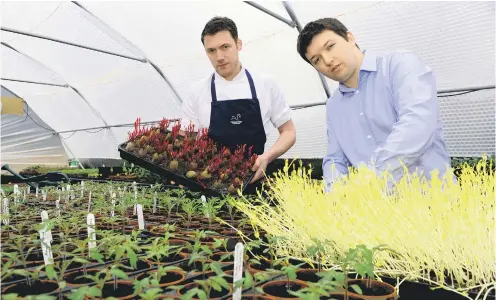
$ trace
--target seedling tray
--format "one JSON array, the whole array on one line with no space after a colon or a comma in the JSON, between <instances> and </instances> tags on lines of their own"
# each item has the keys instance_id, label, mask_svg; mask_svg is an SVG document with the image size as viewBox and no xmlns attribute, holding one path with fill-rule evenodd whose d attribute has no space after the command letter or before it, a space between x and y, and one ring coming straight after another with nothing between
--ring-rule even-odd
<instances>
[{"instance_id":1,"label":"seedling tray","mask_svg":"<svg viewBox=\"0 0 496 300\"><path fill-rule=\"evenodd\" d=\"M164 168L161 166L154 163L150 160L146 158L141 158L132 153L125 150L127 142L119 145L118 150L122 159L126 160L151 172L175 182L175 184L181 185L185 187L189 190L196 192L201 192L207 196L217 197L221 196L228 195L227 189L217 190L207 186L206 184L198 180L193 180L186 177L180 174L176 173ZM250 172L242 187L242 191L244 191L253 177L255 173L254 172Z\"/></svg>"}]
</instances>

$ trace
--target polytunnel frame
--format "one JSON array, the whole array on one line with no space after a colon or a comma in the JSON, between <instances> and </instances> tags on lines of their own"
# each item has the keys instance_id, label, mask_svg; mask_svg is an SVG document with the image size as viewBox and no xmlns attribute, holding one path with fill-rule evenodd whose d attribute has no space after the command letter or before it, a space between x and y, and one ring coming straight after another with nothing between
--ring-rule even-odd
<instances>
[{"instance_id":1,"label":"polytunnel frame","mask_svg":"<svg viewBox=\"0 0 496 300\"><path fill-rule=\"evenodd\" d=\"M10 89L4 85L1 85L0 83L0 86L12 94L16 97L22 99L26 105L29 110L29 104L25 101L23 97L21 97L14 92ZM64 139L59 136L59 139L60 141L63 145L69 152L73 157L75 157L74 153L72 151L65 142ZM26 115L36 124L40 127L41 127L47 130L47 131L51 131L49 129L44 127L40 125L30 116L29 115L27 111L25 110ZM84 166L77 160L78 163L81 168L84 169ZM55 134L53 129L51 129L53 135L54 134Z\"/></svg>"},{"instance_id":2,"label":"polytunnel frame","mask_svg":"<svg viewBox=\"0 0 496 300\"><path fill-rule=\"evenodd\" d=\"M87 46L37 34L29 33L1 26L1 30L30 37L42 39L84 49L128 59L148 63L156 70L173 92L180 103L182 103L182 99L164 74L157 65L152 62L138 47L114 30L104 22L93 14L81 4L76 1L70 1L86 13L90 15L94 20L88 20L90 23L99 22L109 30L123 39L137 50L144 58L139 58ZM245 3L277 19L293 28L297 28L298 32L302 32L302 27L293 9L287 1L281 1L291 19L289 20L253 1L242 1ZM67 83L66 85L74 90L84 101L97 116L101 119L105 126L59 131L54 130L54 134L83 131L94 129L106 128L110 130L116 143L115 136L110 128L116 127L133 125L135 123L129 123L109 125L107 123L95 108L93 108L77 89ZM319 76L327 97L330 97L329 89L326 81L321 73L317 72ZM25 56L47 69L52 70L25 54L4 43L1 43L13 50ZM18 79L1 79L6 80L29 83L35 83L25 81ZM150 121L151 125L160 121ZM300 105L290 106L298 108ZM64 77L57 74L62 79Z\"/></svg>"},{"instance_id":3,"label":"polytunnel frame","mask_svg":"<svg viewBox=\"0 0 496 300\"><path fill-rule=\"evenodd\" d=\"M41 38L74 46L106 54L139 61L145 63L149 63L165 81L168 86L172 90L175 95L177 100L182 103L181 98L173 86L157 65L148 59L138 46L135 45L113 29L83 6L76 1L70 1L76 5L83 11L92 17L94 20L87 20L91 23L99 22L108 29L124 40L138 51L144 58L137 58L77 44L32 34L24 33L20 31L9 29L3 27L0 29L16 33ZM282 1L283 5L291 19L291 21L266 8L259 4L252 1L242 1L277 19L291 27L297 29L300 34L303 28L295 12L288 1ZM133 123L129 123L112 125L108 125L104 119L99 114L76 89L69 85L90 107L97 115L104 122L105 126L78 129L62 131L54 131L53 134L57 134L70 132L85 131L91 129L96 129L105 128L110 130L116 143L115 136L110 128L133 125ZM437 93L446 93L466 91L471 92L486 89L495 89L494 85L483 86L468 88L459 88L440 90ZM328 99L331 95L327 82L323 74L317 71ZM297 109L327 104L325 102L320 102L297 105L291 105L290 108ZM37 61L11 47L10 48L26 56L36 62ZM152 124L160 121L151 121L145 123ZM72 152L64 143L67 149ZM45 68L50 69L45 66Z\"/></svg>"},{"instance_id":4,"label":"polytunnel frame","mask_svg":"<svg viewBox=\"0 0 496 300\"><path fill-rule=\"evenodd\" d=\"M61 79L66 83L64 85L58 84L49 83L7 78L1 78L1 80L8 81L25 83L34 84L45 85L64 88L69 88L73 90L83 101L90 109L94 113L96 117L102 121L106 125L99 128L105 128L109 130L112 136L115 143L117 142L115 135L105 120L100 114L86 99L77 89L66 81L64 77L59 74L43 64L37 60L22 52L5 42L1 42L0 44L12 50L20 55L25 57L31 61L37 64L43 68L57 75ZM52 135L58 135L60 140L64 145L73 157L76 157L68 145L64 142L64 138L60 136L60 132L55 131L52 127ZM4 85L2 85L4 88L16 96L16 93L15 93ZM26 100L22 97L17 96L20 98L29 105ZM26 111L25 110L26 115L32 119ZM79 165L83 168L80 162ZM35 122L38 126L40 125Z\"/></svg>"}]
</instances>

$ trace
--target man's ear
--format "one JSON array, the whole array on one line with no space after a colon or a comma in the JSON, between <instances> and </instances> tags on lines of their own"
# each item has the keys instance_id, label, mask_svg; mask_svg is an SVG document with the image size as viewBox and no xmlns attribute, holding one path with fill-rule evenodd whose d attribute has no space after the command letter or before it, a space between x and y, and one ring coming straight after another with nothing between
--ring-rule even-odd
<instances>
[{"instance_id":1,"label":"man's ear","mask_svg":"<svg viewBox=\"0 0 496 300\"><path fill-rule=\"evenodd\" d=\"M355 38L353 34L354 33L348 32L347 31L347 36L348 42L355 44L356 43Z\"/></svg>"},{"instance_id":2,"label":"man's ear","mask_svg":"<svg viewBox=\"0 0 496 300\"><path fill-rule=\"evenodd\" d=\"M241 39L237 39L236 43L238 51L240 51L242 48L242 41Z\"/></svg>"}]
</instances>

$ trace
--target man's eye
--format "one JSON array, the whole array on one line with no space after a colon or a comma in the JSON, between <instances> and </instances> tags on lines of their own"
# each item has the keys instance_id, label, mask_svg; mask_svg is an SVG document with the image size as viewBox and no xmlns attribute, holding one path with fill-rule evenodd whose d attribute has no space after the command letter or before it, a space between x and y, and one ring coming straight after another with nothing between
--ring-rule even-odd
<instances>
[{"instance_id":1,"label":"man's eye","mask_svg":"<svg viewBox=\"0 0 496 300\"><path fill-rule=\"evenodd\" d=\"M329 44L331 45L328 45L327 49L329 50L330 49L335 45L333 44Z\"/></svg>"},{"instance_id":2,"label":"man's eye","mask_svg":"<svg viewBox=\"0 0 496 300\"><path fill-rule=\"evenodd\" d=\"M223 48L225 49L229 48L229 45L224 45Z\"/></svg>"},{"instance_id":3,"label":"man's eye","mask_svg":"<svg viewBox=\"0 0 496 300\"><path fill-rule=\"evenodd\" d=\"M314 60L314 64L317 64L320 60L321 59L317 58Z\"/></svg>"}]
</instances>

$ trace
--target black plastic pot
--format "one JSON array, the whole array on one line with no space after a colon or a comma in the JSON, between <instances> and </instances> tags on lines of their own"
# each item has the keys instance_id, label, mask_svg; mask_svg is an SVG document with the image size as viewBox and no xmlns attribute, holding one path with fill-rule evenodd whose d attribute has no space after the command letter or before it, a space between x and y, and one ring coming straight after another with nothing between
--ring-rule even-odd
<instances>
[{"instance_id":1,"label":"black plastic pot","mask_svg":"<svg viewBox=\"0 0 496 300\"><path fill-rule=\"evenodd\" d=\"M404 281L399 287L399 295L401 300L416 300L420 299L427 300L467 300L467 298L461 295L451 291L443 289L437 289L433 290L434 286L429 285L425 283L414 282L410 281ZM381 280L394 286L398 283L395 278L381 276ZM495 300L495 292L494 289L486 299L487 300ZM470 292L469 294L470 298L475 299L477 293Z\"/></svg>"},{"instance_id":2,"label":"black plastic pot","mask_svg":"<svg viewBox=\"0 0 496 300\"><path fill-rule=\"evenodd\" d=\"M32 295L38 295L51 293L56 291L59 289L58 285L55 281L41 280L32 281L30 286L28 286L26 281L19 282L15 284L10 285L2 289L2 295L6 295L12 293L18 294L18 297L24 297Z\"/></svg>"},{"instance_id":3,"label":"black plastic pot","mask_svg":"<svg viewBox=\"0 0 496 300\"><path fill-rule=\"evenodd\" d=\"M289 294L288 290L296 292L308 286L305 282L297 280L294 281L292 280L289 281L289 287L288 284L288 280L273 280L275 281L270 281L262 285L262 288L265 294L276 299L288 299L292 298L296 299L298 297Z\"/></svg>"}]
</instances>

